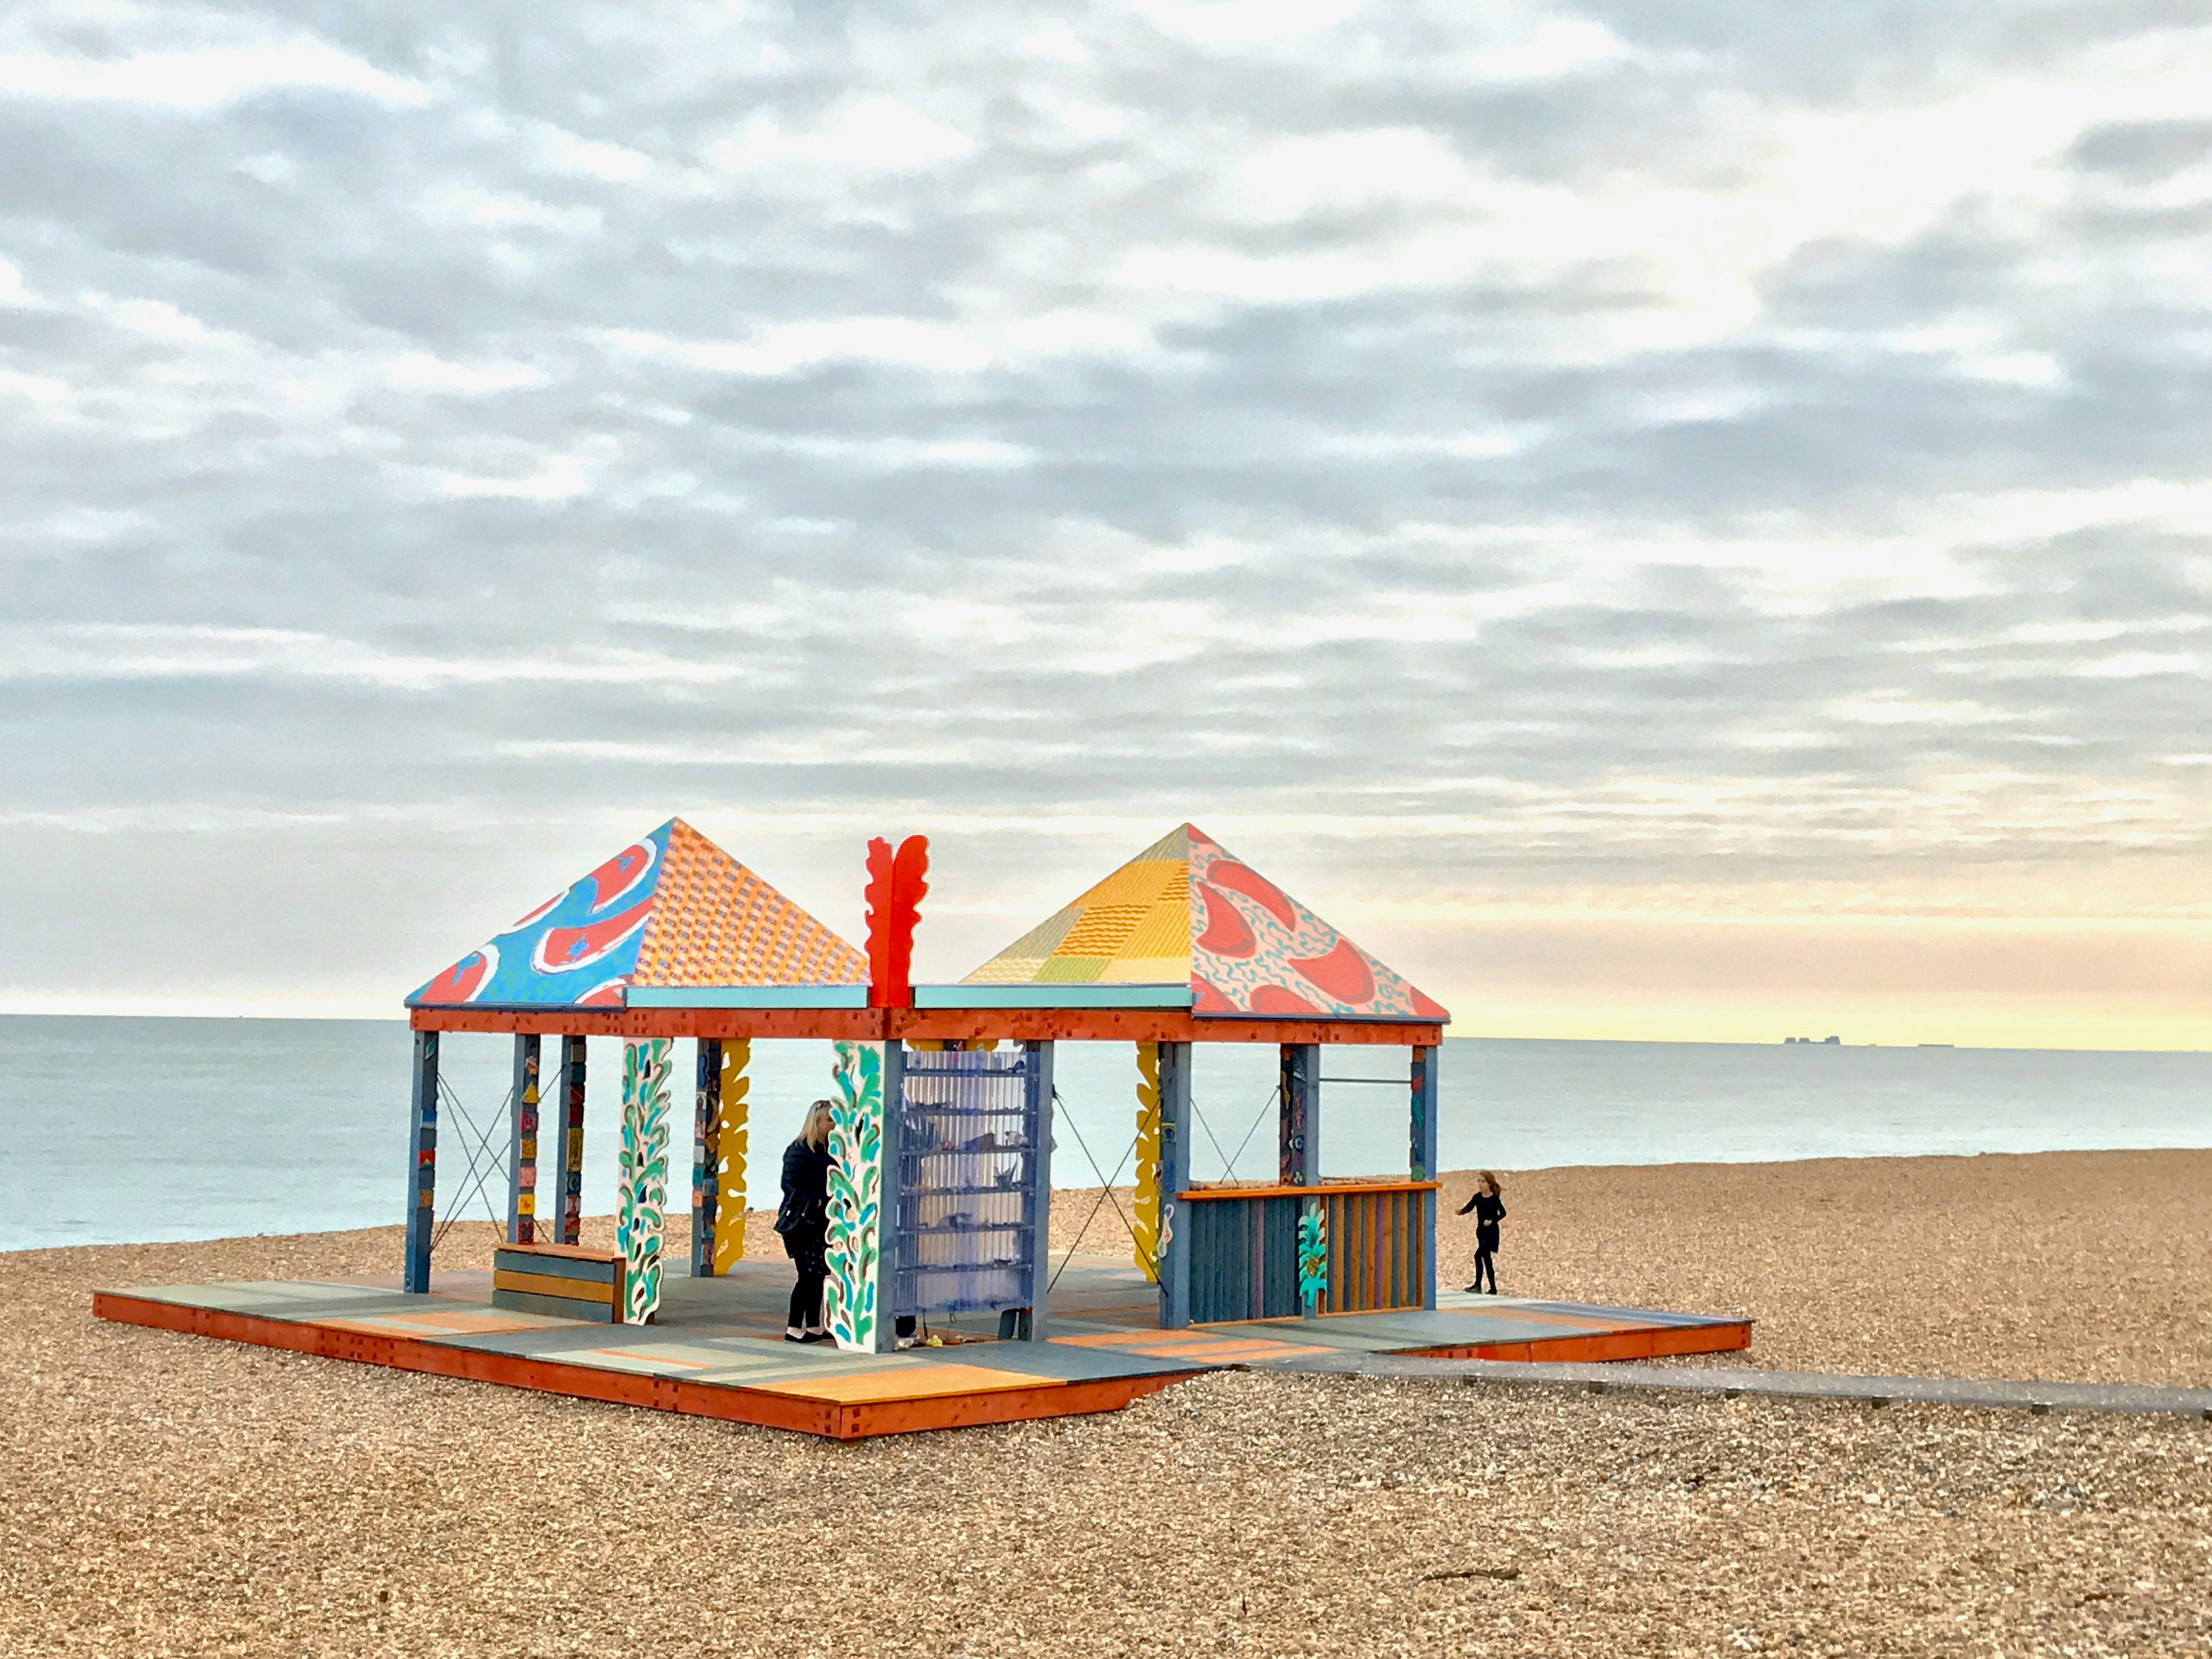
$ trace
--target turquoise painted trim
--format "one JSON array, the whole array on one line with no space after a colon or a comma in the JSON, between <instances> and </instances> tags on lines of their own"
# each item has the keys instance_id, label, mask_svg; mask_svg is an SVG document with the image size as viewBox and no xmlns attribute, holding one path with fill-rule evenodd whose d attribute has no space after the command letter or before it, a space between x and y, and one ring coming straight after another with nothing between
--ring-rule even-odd
<instances>
[{"instance_id":1,"label":"turquoise painted trim","mask_svg":"<svg viewBox=\"0 0 2212 1659\"><path fill-rule=\"evenodd\" d=\"M1194 999L1188 984L1131 984L1055 983L1043 984L915 986L913 990L916 1009L1090 1009L1094 1008L1189 1009Z\"/></svg>"},{"instance_id":2,"label":"turquoise painted trim","mask_svg":"<svg viewBox=\"0 0 2212 1659\"><path fill-rule=\"evenodd\" d=\"M866 986L824 986L629 988L626 1006L629 1008L789 1009L860 1008L866 1006Z\"/></svg>"}]
</instances>

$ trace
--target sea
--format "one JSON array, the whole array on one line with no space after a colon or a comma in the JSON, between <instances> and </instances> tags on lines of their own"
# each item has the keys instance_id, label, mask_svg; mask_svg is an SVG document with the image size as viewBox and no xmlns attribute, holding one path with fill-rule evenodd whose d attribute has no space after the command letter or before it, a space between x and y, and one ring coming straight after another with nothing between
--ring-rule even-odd
<instances>
[{"instance_id":1,"label":"sea","mask_svg":"<svg viewBox=\"0 0 2212 1659\"><path fill-rule=\"evenodd\" d=\"M298 1232L396 1224L406 1214L410 1031L399 1022L0 1016L0 1250ZM1445 1042L1439 1088L1442 1166L1517 1170L1551 1167L2212 1146L2212 1054L1454 1039ZM441 1121L440 1212L495 1219L504 1212L511 1038L449 1035L441 1060L455 1099ZM1069 1043L1057 1048L1054 1183L1071 1188L1127 1183L1133 1170L1136 1074L1131 1044ZM1254 1045L1200 1046L1194 1061L1194 1176L1261 1178L1274 1168L1275 1050ZM1325 1174L1387 1175L1407 1168L1406 1049L1325 1048L1320 1158ZM778 1153L812 1100L830 1092L828 1044L762 1042L752 1048L751 1203L774 1202ZM618 1040L592 1040L584 1194L587 1214L613 1210L621 1062ZM688 1192L690 1043L678 1043L674 1200Z\"/></svg>"}]
</instances>

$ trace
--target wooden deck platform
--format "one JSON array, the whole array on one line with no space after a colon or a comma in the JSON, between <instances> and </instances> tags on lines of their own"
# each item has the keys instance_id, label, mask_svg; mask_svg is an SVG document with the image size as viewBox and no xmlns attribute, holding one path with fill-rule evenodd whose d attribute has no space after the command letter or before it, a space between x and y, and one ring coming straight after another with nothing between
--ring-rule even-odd
<instances>
[{"instance_id":1,"label":"wooden deck platform","mask_svg":"<svg viewBox=\"0 0 2212 1659\"><path fill-rule=\"evenodd\" d=\"M1105 1258L1075 1258L1053 1290L1048 1342L997 1342L994 1320L932 1322L949 1345L878 1357L787 1343L780 1335L791 1276L786 1263L744 1264L727 1279L665 1280L659 1320L650 1326L611 1326L492 1307L489 1273L437 1273L428 1297L401 1294L397 1281L275 1281L131 1288L96 1292L93 1311L109 1320L416 1371L805 1432L838 1439L1110 1411L1206 1370L1265 1366L1333 1352L1508 1359L1622 1359L1741 1349L1749 1343L1748 1321L1449 1294L1437 1310L1333 1316L1160 1331L1154 1292L1134 1270Z\"/></svg>"}]
</instances>

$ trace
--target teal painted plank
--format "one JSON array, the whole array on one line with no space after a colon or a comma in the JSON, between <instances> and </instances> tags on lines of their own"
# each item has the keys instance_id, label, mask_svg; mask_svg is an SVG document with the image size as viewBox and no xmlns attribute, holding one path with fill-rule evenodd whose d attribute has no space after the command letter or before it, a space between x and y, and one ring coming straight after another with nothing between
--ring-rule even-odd
<instances>
[{"instance_id":1,"label":"teal painted plank","mask_svg":"<svg viewBox=\"0 0 2212 1659\"><path fill-rule=\"evenodd\" d=\"M495 1269L604 1285L614 1283L617 1264L612 1261L580 1260L501 1249L495 1251Z\"/></svg>"},{"instance_id":2,"label":"teal painted plank","mask_svg":"<svg viewBox=\"0 0 2212 1659\"><path fill-rule=\"evenodd\" d=\"M613 1309L609 1305L503 1290L494 1290L490 1304L495 1308L576 1321L584 1323L613 1323ZM416 1334L419 1340L439 1341L444 1334L427 1331Z\"/></svg>"}]
</instances>

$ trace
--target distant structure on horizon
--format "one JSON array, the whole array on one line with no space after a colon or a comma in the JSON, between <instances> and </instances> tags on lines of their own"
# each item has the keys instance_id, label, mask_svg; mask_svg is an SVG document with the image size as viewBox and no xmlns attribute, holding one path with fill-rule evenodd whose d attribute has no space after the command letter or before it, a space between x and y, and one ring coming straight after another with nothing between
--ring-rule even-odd
<instances>
[{"instance_id":1,"label":"distant structure on horizon","mask_svg":"<svg viewBox=\"0 0 2212 1659\"><path fill-rule=\"evenodd\" d=\"M1840 1036L1832 1034L1824 1039L1816 1040L1807 1037L1791 1036L1784 1038L1785 1045L1805 1044L1818 1046L1840 1046Z\"/></svg>"}]
</instances>

